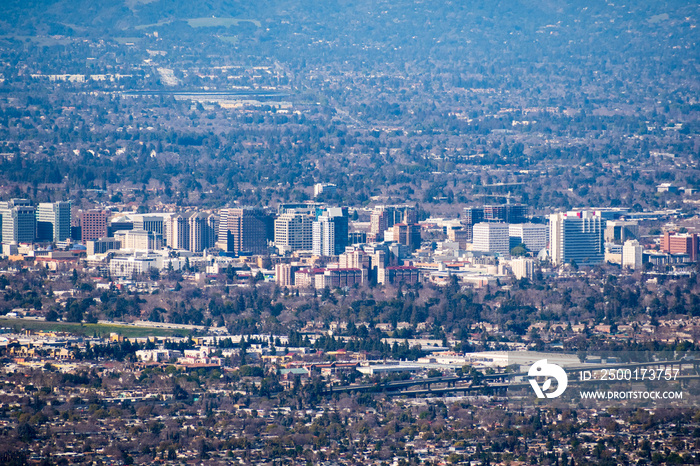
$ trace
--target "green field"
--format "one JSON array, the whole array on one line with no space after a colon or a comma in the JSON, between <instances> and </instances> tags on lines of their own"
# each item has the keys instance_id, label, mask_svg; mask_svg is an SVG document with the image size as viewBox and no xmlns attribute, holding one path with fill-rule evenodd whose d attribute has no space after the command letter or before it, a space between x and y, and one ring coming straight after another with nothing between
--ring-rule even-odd
<instances>
[{"instance_id":1,"label":"green field","mask_svg":"<svg viewBox=\"0 0 700 466\"><path fill-rule=\"evenodd\" d=\"M226 35L217 35L216 37L224 42L226 42L234 45L238 43L238 36Z\"/></svg>"},{"instance_id":2,"label":"green field","mask_svg":"<svg viewBox=\"0 0 700 466\"><path fill-rule=\"evenodd\" d=\"M206 17L201 18L196 18L188 19L187 21L190 26L194 28L203 27L225 27L236 26L243 22L248 22L253 23L256 27L261 27L261 22L257 20L242 19L234 18L224 18Z\"/></svg>"},{"instance_id":3,"label":"green field","mask_svg":"<svg viewBox=\"0 0 700 466\"><path fill-rule=\"evenodd\" d=\"M0 318L0 327L8 327L16 330L51 331L64 332L91 337L95 335L102 337L107 337L112 333L117 333L125 337L130 338L153 336L187 336L188 332L184 330L148 328L144 328L112 324L87 324L59 322L32 321L20 319L8 319Z\"/></svg>"},{"instance_id":4,"label":"green field","mask_svg":"<svg viewBox=\"0 0 700 466\"><path fill-rule=\"evenodd\" d=\"M189 26L194 28L209 27L225 27L236 26L244 22L249 22L258 27L262 26L260 21L251 19L227 18L205 17L199 18L191 18L185 20ZM156 27L171 23L174 21L172 20L163 20L156 23L136 26L133 29L140 30L147 29Z\"/></svg>"}]
</instances>

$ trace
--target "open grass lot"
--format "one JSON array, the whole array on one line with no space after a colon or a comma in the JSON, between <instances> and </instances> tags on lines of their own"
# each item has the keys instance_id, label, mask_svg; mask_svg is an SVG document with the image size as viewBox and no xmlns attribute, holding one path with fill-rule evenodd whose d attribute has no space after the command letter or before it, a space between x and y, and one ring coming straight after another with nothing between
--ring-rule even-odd
<instances>
[{"instance_id":1,"label":"open grass lot","mask_svg":"<svg viewBox=\"0 0 700 466\"><path fill-rule=\"evenodd\" d=\"M108 336L112 333L117 333L129 338L153 336L185 336L189 333L183 330L169 329L144 328L121 325L103 324L87 324L60 322L55 322L35 321L19 319L4 319L0 318L0 327L4 327L13 328L17 331L25 330L66 332L78 335L90 336Z\"/></svg>"},{"instance_id":2,"label":"open grass lot","mask_svg":"<svg viewBox=\"0 0 700 466\"><path fill-rule=\"evenodd\" d=\"M203 18L196 18L188 19L187 21L190 26L194 28L201 27L225 27L236 26L243 22L249 22L258 27L262 27L260 21L256 20L232 18L201 17Z\"/></svg>"},{"instance_id":3,"label":"open grass lot","mask_svg":"<svg viewBox=\"0 0 700 466\"><path fill-rule=\"evenodd\" d=\"M185 20L191 28L214 27L227 27L236 26L241 23L248 22L253 24L257 27L261 27L261 22L258 20L249 19L229 18L205 17L199 18L190 18ZM134 29L139 30L147 29L165 25L173 22L173 20L163 20L156 23L135 26Z\"/></svg>"}]
</instances>

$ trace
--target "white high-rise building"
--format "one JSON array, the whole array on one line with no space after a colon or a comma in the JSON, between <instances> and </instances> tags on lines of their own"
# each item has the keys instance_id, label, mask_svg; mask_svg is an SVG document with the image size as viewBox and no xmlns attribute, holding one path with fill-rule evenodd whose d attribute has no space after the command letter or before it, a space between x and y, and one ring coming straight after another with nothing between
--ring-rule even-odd
<instances>
[{"instance_id":1,"label":"white high-rise building","mask_svg":"<svg viewBox=\"0 0 700 466\"><path fill-rule=\"evenodd\" d=\"M531 279L534 275L534 260L522 257L520 258L514 259L510 261L511 268L516 279L520 279L524 278Z\"/></svg>"},{"instance_id":2,"label":"white high-rise building","mask_svg":"<svg viewBox=\"0 0 700 466\"><path fill-rule=\"evenodd\" d=\"M161 234L152 231L142 230L122 230L114 233L114 240L119 242L122 249L129 249L143 251L157 250L162 248L163 239Z\"/></svg>"},{"instance_id":3,"label":"white high-rise building","mask_svg":"<svg viewBox=\"0 0 700 466\"><path fill-rule=\"evenodd\" d=\"M308 215L290 212L280 215L274 222L274 231L275 245L279 248L280 252L286 252L300 250L311 251L313 246L313 219Z\"/></svg>"},{"instance_id":4,"label":"white high-rise building","mask_svg":"<svg viewBox=\"0 0 700 466\"><path fill-rule=\"evenodd\" d=\"M167 231L167 245L173 249L181 249L188 250L190 246L189 218L191 214L176 214L169 219Z\"/></svg>"},{"instance_id":5,"label":"white high-rise building","mask_svg":"<svg viewBox=\"0 0 700 466\"><path fill-rule=\"evenodd\" d=\"M605 220L601 216L589 211L573 211L565 213L550 214L550 256L553 264L558 265L567 264L573 261L579 265L594 265L603 261L605 256L604 239Z\"/></svg>"},{"instance_id":6,"label":"white high-rise building","mask_svg":"<svg viewBox=\"0 0 700 466\"><path fill-rule=\"evenodd\" d=\"M510 244L509 225L504 223L490 223L482 222L473 226L473 250L487 252L496 253L502 256L510 255Z\"/></svg>"},{"instance_id":7,"label":"white high-rise building","mask_svg":"<svg viewBox=\"0 0 700 466\"><path fill-rule=\"evenodd\" d=\"M36 214L35 209L28 200L18 199L14 199L8 202L4 202L0 203L0 219L2 222L2 242L8 244L25 242L30 243L34 241L36 230Z\"/></svg>"},{"instance_id":8,"label":"white high-rise building","mask_svg":"<svg viewBox=\"0 0 700 466\"><path fill-rule=\"evenodd\" d=\"M188 219L189 241L189 245L187 249L193 252L201 252L208 247L209 235L208 229L207 214L203 213L198 213L191 215Z\"/></svg>"},{"instance_id":9,"label":"white high-rise building","mask_svg":"<svg viewBox=\"0 0 700 466\"><path fill-rule=\"evenodd\" d=\"M642 260L643 256L642 251L642 247L637 240L627 240L624 244L622 250L622 267L629 267L630 269L637 270L642 267Z\"/></svg>"},{"instance_id":10,"label":"white high-rise building","mask_svg":"<svg viewBox=\"0 0 700 466\"><path fill-rule=\"evenodd\" d=\"M333 256L335 253L335 223L328 217L323 216L313 223L312 228L312 251L314 255L323 256Z\"/></svg>"},{"instance_id":11,"label":"white high-rise building","mask_svg":"<svg viewBox=\"0 0 700 466\"><path fill-rule=\"evenodd\" d=\"M509 232L511 247L514 247L521 243L525 245L529 251L535 255L543 249L545 249L549 241L549 229L547 225L541 224L526 223L524 224L509 224Z\"/></svg>"}]
</instances>

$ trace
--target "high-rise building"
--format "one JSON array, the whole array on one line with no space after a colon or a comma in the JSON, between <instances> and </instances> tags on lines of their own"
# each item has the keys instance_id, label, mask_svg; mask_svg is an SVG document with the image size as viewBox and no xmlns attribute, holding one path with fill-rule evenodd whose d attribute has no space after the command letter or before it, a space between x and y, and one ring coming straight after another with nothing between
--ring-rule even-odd
<instances>
[{"instance_id":1,"label":"high-rise building","mask_svg":"<svg viewBox=\"0 0 700 466\"><path fill-rule=\"evenodd\" d=\"M219 216L213 213L207 216L207 229L206 248L216 248L217 235L219 230Z\"/></svg>"},{"instance_id":2,"label":"high-rise building","mask_svg":"<svg viewBox=\"0 0 700 466\"><path fill-rule=\"evenodd\" d=\"M403 205L401 206L377 206L371 214L370 223L370 228L369 241L382 241L384 232L398 223L413 224L417 223L417 212L415 207Z\"/></svg>"},{"instance_id":3,"label":"high-rise building","mask_svg":"<svg viewBox=\"0 0 700 466\"><path fill-rule=\"evenodd\" d=\"M113 237L116 232L121 231L125 231L137 229L144 229L142 223L140 226L135 224L137 221L135 218L129 215L118 215L108 219L107 237Z\"/></svg>"},{"instance_id":4,"label":"high-rise building","mask_svg":"<svg viewBox=\"0 0 700 466\"><path fill-rule=\"evenodd\" d=\"M465 208L465 223L473 225L482 221L493 222L518 223L525 223L529 214L529 206L522 204L504 204L500 205L485 205Z\"/></svg>"},{"instance_id":5,"label":"high-rise building","mask_svg":"<svg viewBox=\"0 0 700 466\"><path fill-rule=\"evenodd\" d=\"M145 251L162 249L163 241L162 235L151 231L141 230L123 230L115 233L114 240L115 242L119 243L121 248ZM90 241L87 245L93 244L93 247L97 247L98 243ZM101 240L106 242L112 238L106 238Z\"/></svg>"},{"instance_id":6,"label":"high-rise building","mask_svg":"<svg viewBox=\"0 0 700 466\"><path fill-rule=\"evenodd\" d=\"M345 248L348 244L348 210L344 207L342 208L334 207L323 210L314 223L312 232L313 236L313 250L314 254L326 256L338 255L344 252Z\"/></svg>"},{"instance_id":7,"label":"high-rise building","mask_svg":"<svg viewBox=\"0 0 700 466\"><path fill-rule=\"evenodd\" d=\"M290 212L280 215L274 222L274 241L276 246L283 252L302 250L311 251L313 246L313 218L308 215Z\"/></svg>"},{"instance_id":8,"label":"high-rise building","mask_svg":"<svg viewBox=\"0 0 700 466\"><path fill-rule=\"evenodd\" d=\"M357 248L356 249L348 250L339 256L339 267L342 268L365 269L369 269L370 265L370 256L361 249Z\"/></svg>"},{"instance_id":9,"label":"high-rise building","mask_svg":"<svg viewBox=\"0 0 700 466\"><path fill-rule=\"evenodd\" d=\"M662 251L672 254L685 254L690 256L690 261L695 262L698 258L698 235L695 233L691 234L685 233L686 234L673 233L666 231L663 238L662 245Z\"/></svg>"},{"instance_id":10,"label":"high-rise building","mask_svg":"<svg viewBox=\"0 0 700 466\"><path fill-rule=\"evenodd\" d=\"M510 255L510 248L509 225L504 223L494 223L482 222L473 226L473 250L478 251L496 253L502 256Z\"/></svg>"},{"instance_id":11,"label":"high-rise building","mask_svg":"<svg viewBox=\"0 0 700 466\"><path fill-rule=\"evenodd\" d=\"M109 213L103 210L89 210L87 211L81 211L79 215L81 231L81 241L84 243L91 240L107 237L107 220Z\"/></svg>"},{"instance_id":12,"label":"high-rise building","mask_svg":"<svg viewBox=\"0 0 700 466\"><path fill-rule=\"evenodd\" d=\"M518 280L525 278L529 279L533 278L534 274L534 260L522 257L515 259L511 260L510 264L514 275Z\"/></svg>"},{"instance_id":13,"label":"high-rise building","mask_svg":"<svg viewBox=\"0 0 700 466\"><path fill-rule=\"evenodd\" d=\"M71 202L56 202L54 203L39 203L36 214L37 218L37 240L42 241L46 241L57 242L69 239L71 235Z\"/></svg>"},{"instance_id":14,"label":"high-rise building","mask_svg":"<svg viewBox=\"0 0 700 466\"><path fill-rule=\"evenodd\" d=\"M618 244L624 244L627 240L639 238L639 226L636 220L629 221L617 220L606 221L605 238L606 242Z\"/></svg>"},{"instance_id":15,"label":"high-rise building","mask_svg":"<svg viewBox=\"0 0 700 466\"><path fill-rule=\"evenodd\" d=\"M393 240L398 243L407 246L411 249L416 249L420 247L421 241L420 225L414 224L398 223L393 226Z\"/></svg>"},{"instance_id":16,"label":"high-rise building","mask_svg":"<svg viewBox=\"0 0 700 466\"><path fill-rule=\"evenodd\" d=\"M543 224L524 223L526 224L509 224L510 247L511 249L521 243L525 245L528 250L536 255L540 251L546 248L549 241L549 227Z\"/></svg>"},{"instance_id":17,"label":"high-rise building","mask_svg":"<svg viewBox=\"0 0 700 466\"><path fill-rule=\"evenodd\" d=\"M378 242L383 240L383 232L388 229L389 225L389 216L385 210L376 209L371 213L370 224L370 233L368 236L368 240L372 242Z\"/></svg>"},{"instance_id":18,"label":"high-rise building","mask_svg":"<svg viewBox=\"0 0 700 466\"><path fill-rule=\"evenodd\" d=\"M35 209L28 200L20 199L14 199L8 202L4 202L0 203L0 215L2 223L2 242L8 244L26 242L30 243L35 240L36 226L36 214Z\"/></svg>"},{"instance_id":19,"label":"high-rise building","mask_svg":"<svg viewBox=\"0 0 700 466\"><path fill-rule=\"evenodd\" d=\"M274 218L263 209L254 207L224 209L220 212L219 233L219 239L218 246L225 251L237 254L266 254L268 250L268 242L274 238Z\"/></svg>"},{"instance_id":20,"label":"high-rise building","mask_svg":"<svg viewBox=\"0 0 700 466\"><path fill-rule=\"evenodd\" d=\"M189 242L188 250L194 252L203 252L208 246L209 237L208 230L207 214L203 213L195 213L188 218Z\"/></svg>"},{"instance_id":21,"label":"high-rise building","mask_svg":"<svg viewBox=\"0 0 700 466\"><path fill-rule=\"evenodd\" d=\"M605 220L600 216L588 211L573 211L565 213L550 214L550 255L552 262L556 265L568 264L573 261L579 265L594 265L603 261L605 256L604 239Z\"/></svg>"},{"instance_id":22,"label":"high-rise building","mask_svg":"<svg viewBox=\"0 0 700 466\"><path fill-rule=\"evenodd\" d=\"M190 229L189 218L194 214L190 213L183 213L174 215L169 218L167 232L168 233L167 242L168 246L173 249L178 249L189 250L190 246Z\"/></svg>"},{"instance_id":23,"label":"high-rise building","mask_svg":"<svg viewBox=\"0 0 700 466\"><path fill-rule=\"evenodd\" d=\"M87 256L104 253L111 250L117 250L121 248L121 242L113 238L101 238L103 239L91 240L87 241L86 245L87 249Z\"/></svg>"},{"instance_id":24,"label":"high-rise building","mask_svg":"<svg viewBox=\"0 0 700 466\"><path fill-rule=\"evenodd\" d=\"M323 216L313 223L312 228L312 251L314 255L321 256L331 256L335 254L335 223L328 217Z\"/></svg>"},{"instance_id":25,"label":"high-rise building","mask_svg":"<svg viewBox=\"0 0 700 466\"><path fill-rule=\"evenodd\" d=\"M622 267L628 267L634 270L637 270L641 268L643 259L643 254L642 247L637 240L627 240L624 244L622 248Z\"/></svg>"},{"instance_id":26,"label":"high-rise building","mask_svg":"<svg viewBox=\"0 0 700 466\"><path fill-rule=\"evenodd\" d=\"M150 214L140 214L133 216L133 229L138 230L142 230L154 232L159 234L164 235L164 225L165 219L164 215ZM112 221L112 225L115 223Z\"/></svg>"}]
</instances>

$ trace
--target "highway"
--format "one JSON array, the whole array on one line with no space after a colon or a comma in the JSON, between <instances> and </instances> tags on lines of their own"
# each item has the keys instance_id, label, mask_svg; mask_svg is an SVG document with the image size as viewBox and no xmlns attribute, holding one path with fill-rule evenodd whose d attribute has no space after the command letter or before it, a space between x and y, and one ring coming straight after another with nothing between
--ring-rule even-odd
<instances>
[{"instance_id":1,"label":"highway","mask_svg":"<svg viewBox=\"0 0 700 466\"><path fill-rule=\"evenodd\" d=\"M529 383L522 383L484 384L474 385L472 376L442 376L429 378L395 381L372 384L350 385L331 387L326 391L327 394L338 393L363 392L382 392L393 396L414 395L432 393L442 393L503 388L507 387L514 388L521 386L530 387ZM631 363L595 364L583 364L563 368L568 373L576 373L583 370L592 371L604 369L627 369L634 370L635 368L650 367L692 366L696 367L700 364L700 360L666 360L659 361ZM528 376L528 372L513 372L509 373L484 374L481 378L484 383L506 379L511 380L515 378ZM427 388L420 390L403 390L415 386L423 386ZM578 382L574 378L570 383ZM597 379L590 382L602 382ZM431 387L434 385L440 385L440 387ZM679 376L679 378L688 376Z\"/></svg>"}]
</instances>

